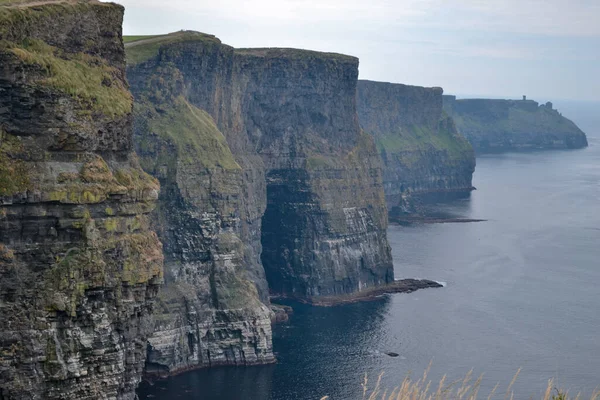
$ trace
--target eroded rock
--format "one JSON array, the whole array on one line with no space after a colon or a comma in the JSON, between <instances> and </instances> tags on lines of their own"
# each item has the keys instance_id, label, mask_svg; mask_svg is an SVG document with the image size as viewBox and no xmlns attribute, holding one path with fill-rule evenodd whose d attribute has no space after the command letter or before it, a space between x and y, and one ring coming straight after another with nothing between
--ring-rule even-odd
<instances>
[{"instance_id":1,"label":"eroded rock","mask_svg":"<svg viewBox=\"0 0 600 400\"><path fill-rule=\"evenodd\" d=\"M472 147L458 131L452 119L442 109L442 89L361 80L358 84L358 112L361 125L365 131L373 136L383 162L383 180L388 209L392 219L402 215L419 213L421 204L466 196L473 190L472 177L475 167L475 157Z\"/></svg>"},{"instance_id":2,"label":"eroded rock","mask_svg":"<svg viewBox=\"0 0 600 400\"><path fill-rule=\"evenodd\" d=\"M149 226L148 214L154 207L159 191L159 182L143 172L132 149L131 113L132 97L127 89L121 31L123 7L91 1L0 6L0 183L0 396L4 399L134 399L146 356L146 339L152 331L153 300L163 279L162 245Z\"/></svg>"}]
</instances>

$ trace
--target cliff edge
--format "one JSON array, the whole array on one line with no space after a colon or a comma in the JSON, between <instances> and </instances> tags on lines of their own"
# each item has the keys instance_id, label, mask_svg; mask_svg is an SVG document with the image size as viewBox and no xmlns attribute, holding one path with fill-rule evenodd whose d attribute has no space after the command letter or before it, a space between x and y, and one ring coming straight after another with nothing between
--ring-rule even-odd
<instances>
[{"instance_id":1,"label":"cliff edge","mask_svg":"<svg viewBox=\"0 0 600 400\"><path fill-rule=\"evenodd\" d=\"M4 2L0 3L0 183L0 397L4 399L134 399L146 357L146 339L151 333L153 300L162 281L162 247L156 235L149 227L148 215L154 207L159 191L159 182L142 171L132 147L132 98L125 79L125 55L121 39L123 8L117 5L92 1Z\"/></svg>"},{"instance_id":2,"label":"cliff edge","mask_svg":"<svg viewBox=\"0 0 600 400\"><path fill-rule=\"evenodd\" d=\"M444 108L448 114L452 116L459 130L470 142L477 153L540 149L573 149L587 147L588 143L586 136L574 123L555 110L550 102L543 104L530 100L458 99L454 96L444 96Z\"/></svg>"},{"instance_id":3,"label":"cliff edge","mask_svg":"<svg viewBox=\"0 0 600 400\"><path fill-rule=\"evenodd\" d=\"M222 56L233 57L233 49L223 45L214 37L194 32L181 32L170 35L145 39L127 44L129 62L128 74L135 97L135 145L145 170L159 179L163 189L159 197L159 206L153 215L153 225L165 245L165 285L160 294L154 335L150 338L146 374L164 376L195 368L222 365L248 365L274 362L271 338L271 319L266 281L260 260L260 235L254 231L260 229L260 216L264 210L264 197L262 193L256 200L249 193L264 190L262 164L257 156L236 160L226 140L212 116L192 103L194 96L199 94L188 89L195 78L211 78L206 70L216 69L212 78L217 80L226 75L227 70L220 70L215 60Z\"/></svg>"},{"instance_id":4,"label":"cliff edge","mask_svg":"<svg viewBox=\"0 0 600 400\"><path fill-rule=\"evenodd\" d=\"M358 84L357 96L359 120L362 128L374 138L383 163L383 180L388 209L392 217L405 213L415 212L415 203L422 201L433 201L451 196L467 195L472 189L472 177L475 167L474 151L464 137L459 134L453 121L442 109L442 88L428 88L398 84L360 80Z\"/></svg>"},{"instance_id":5,"label":"cliff edge","mask_svg":"<svg viewBox=\"0 0 600 400\"><path fill-rule=\"evenodd\" d=\"M269 294L308 299L319 296L351 293L393 280L391 255L386 236L387 219L378 156L372 138L361 133L356 113L355 94L359 60L349 56L292 49L232 49L213 36L195 32L182 31L168 35L132 39L127 45L128 75L136 100L135 142L145 169L158 178L164 187L153 223L165 245L166 287L155 333L150 340L148 373L166 374L197 367L222 364L248 364L272 362Z\"/></svg>"}]
</instances>

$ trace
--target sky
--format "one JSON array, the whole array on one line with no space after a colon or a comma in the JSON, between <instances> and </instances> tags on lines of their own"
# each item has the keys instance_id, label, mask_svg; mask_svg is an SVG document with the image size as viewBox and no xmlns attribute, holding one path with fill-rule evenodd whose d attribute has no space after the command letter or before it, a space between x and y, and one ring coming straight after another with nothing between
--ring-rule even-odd
<instances>
[{"instance_id":1,"label":"sky","mask_svg":"<svg viewBox=\"0 0 600 400\"><path fill-rule=\"evenodd\" d=\"M600 101L600 0L250 0L116 0L126 7L124 34L129 35L166 33L184 29L214 34L224 43L237 47L291 47L342 53L357 56L360 60L359 78L424 86L442 86L446 93L467 97L483 96L488 97L519 98L523 95L541 102L562 100Z\"/></svg>"}]
</instances>

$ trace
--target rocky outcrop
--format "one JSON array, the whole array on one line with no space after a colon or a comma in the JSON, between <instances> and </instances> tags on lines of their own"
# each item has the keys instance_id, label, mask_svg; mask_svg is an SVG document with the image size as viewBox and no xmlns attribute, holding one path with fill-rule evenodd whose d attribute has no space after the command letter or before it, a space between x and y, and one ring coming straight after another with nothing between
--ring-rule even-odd
<instances>
[{"instance_id":1,"label":"rocky outcrop","mask_svg":"<svg viewBox=\"0 0 600 400\"><path fill-rule=\"evenodd\" d=\"M588 147L586 135L573 122L562 116L553 106L550 102L541 105L531 100L458 99L454 96L444 96L444 109L453 117L459 130L471 143L477 153L481 153L538 149L571 149Z\"/></svg>"},{"instance_id":2,"label":"rocky outcrop","mask_svg":"<svg viewBox=\"0 0 600 400\"><path fill-rule=\"evenodd\" d=\"M160 180L163 189L159 198L159 206L153 216L153 224L164 244L166 277L165 286L161 292L154 335L150 338L146 374L163 376L194 368L222 365L248 365L273 362L268 294L264 272L260 263L259 215L264 211L264 194L261 202L253 203L253 197L246 195L265 187L261 180L256 183L254 175L262 176L262 165L257 157L236 161L223 135L210 115L190 102L193 93L188 87L194 75L185 75L211 61L210 54L218 54L221 45L214 37L194 33L181 33L172 38L175 43L164 47L160 56L141 63L131 62L128 73L136 99L135 144L145 169ZM135 44L129 50L130 57L152 45ZM191 46L176 54L179 40Z\"/></svg>"},{"instance_id":3,"label":"rocky outcrop","mask_svg":"<svg viewBox=\"0 0 600 400\"><path fill-rule=\"evenodd\" d=\"M373 136L383 162L383 180L388 209L392 217L405 213L415 212L418 202L468 194L472 189L472 177L475 166L475 159L472 147L458 132L453 121L442 109L442 89L360 80L358 84L357 99L359 120L363 130Z\"/></svg>"},{"instance_id":4,"label":"rocky outcrop","mask_svg":"<svg viewBox=\"0 0 600 400\"><path fill-rule=\"evenodd\" d=\"M235 50L211 36L194 32L180 32L128 43L128 76L137 101L136 143L146 169L161 180L164 189L154 221L165 246L167 289L157 330L150 343L148 371L168 373L193 367L221 364L250 364L272 362L268 282L271 292L304 298L357 291L393 280L390 250L386 238L386 214L378 156L371 138L361 133L356 113L355 96L358 60L346 56L288 49Z\"/></svg>"},{"instance_id":5,"label":"rocky outcrop","mask_svg":"<svg viewBox=\"0 0 600 400\"><path fill-rule=\"evenodd\" d=\"M134 399L146 356L146 339L152 331L151 311L162 277L162 248L155 233L149 227L149 217L159 193L159 182L142 171L132 148L132 99L125 80L125 55L121 39L122 7L114 4L78 1L11 4L5 1L0 6L0 399Z\"/></svg>"},{"instance_id":6,"label":"rocky outcrop","mask_svg":"<svg viewBox=\"0 0 600 400\"><path fill-rule=\"evenodd\" d=\"M243 88L239 112L244 118L245 133L264 162L267 187L267 208L263 218L262 240L263 248L263 263L272 293L294 297L307 298L356 292L394 280L390 252L386 236L387 218L378 155L372 139L361 131L356 112L356 85L358 74L358 59L347 56L289 49L255 49L236 51L234 77Z\"/></svg>"}]
</instances>

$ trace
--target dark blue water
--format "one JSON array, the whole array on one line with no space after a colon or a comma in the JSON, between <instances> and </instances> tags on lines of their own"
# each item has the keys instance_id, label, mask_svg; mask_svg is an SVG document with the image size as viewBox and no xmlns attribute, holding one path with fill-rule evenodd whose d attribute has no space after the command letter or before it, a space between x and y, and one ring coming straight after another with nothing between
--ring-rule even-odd
<instances>
[{"instance_id":1,"label":"dark blue water","mask_svg":"<svg viewBox=\"0 0 600 400\"><path fill-rule=\"evenodd\" d=\"M561 386L588 394L600 384L600 133L595 106L573 106L569 114L587 131L591 147L583 150L494 155L479 158L474 181L478 189L469 199L444 206L444 211L463 217L488 219L480 223L420 225L409 227L391 226L389 232L397 277L421 277L445 282L447 287L390 296L375 302L328 308L315 308L295 304L295 314L289 324L277 326L274 333L274 345L279 361L278 365L249 368L222 368L188 373L143 389L142 398L149 393L157 399L250 400L293 400L318 399L329 394L333 400L362 398L360 384L365 372L374 380L380 371L385 371L384 385L396 385L409 373L420 374L432 361L431 378L436 381L444 374L457 379L473 368L476 375L484 373L483 392L487 393L498 382L505 388L518 368L523 368L515 387L519 399L537 395L546 387L547 379L555 377ZM389 351L400 353L396 359L385 355Z\"/></svg>"}]
</instances>

